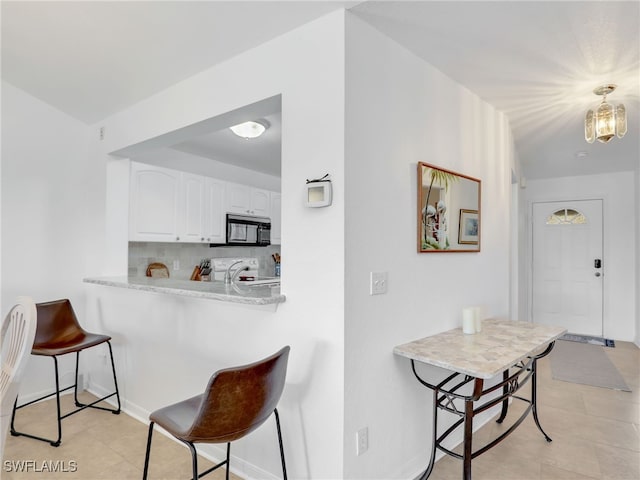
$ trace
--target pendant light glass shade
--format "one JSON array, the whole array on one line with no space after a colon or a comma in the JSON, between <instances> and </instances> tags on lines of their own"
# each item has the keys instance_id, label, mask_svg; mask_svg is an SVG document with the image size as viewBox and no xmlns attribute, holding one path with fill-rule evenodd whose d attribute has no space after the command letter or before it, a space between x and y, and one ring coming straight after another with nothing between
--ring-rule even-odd
<instances>
[{"instance_id":1,"label":"pendant light glass shade","mask_svg":"<svg viewBox=\"0 0 640 480\"><path fill-rule=\"evenodd\" d=\"M615 125L616 125L614 109L612 105L608 104L603 99L603 101L596 111L595 120L595 131L597 140L603 143L607 143L615 136Z\"/></svg>"},{"instance_id":2,"label":"pendant light glass shade","mask_svg":"<svg viewBox=\"0 0 640 480\"><path fill-rule=\"evenodd\" d=\"M618 138L622 138L626 134L627 130L626 111L625 106L621 104L617 106L616 113L616 130Z\"/></svg>"},{"instance_id":3,"label":"pendant light glass shade","mask_svg":"<svg viewBox=\"0 0 640 480\"><path fill-rule=\"evenodd\" d=\"M586 115L585 122L585 138L588 143L593 143L595 139L595 129L594 114L593 110L589 110Z\"/></svg>"},{"instance_id":4,"label":"pendant light glass shade","mask_svg":"<svg viewBox=\"0 0 640 480\"><path fill-rule=\"evenodd\" d=\"M596 139L602 143L608 143L616 134L620 139L627 133L626 111L625 106L621 104L616 107L606 102L606 95L614 91L617 86L610 84L593 89L595 94L603 96L603 100L597 109L588 111L585 118L585 138L588 143L593 143Z\"/></svg>"}]
</instances>

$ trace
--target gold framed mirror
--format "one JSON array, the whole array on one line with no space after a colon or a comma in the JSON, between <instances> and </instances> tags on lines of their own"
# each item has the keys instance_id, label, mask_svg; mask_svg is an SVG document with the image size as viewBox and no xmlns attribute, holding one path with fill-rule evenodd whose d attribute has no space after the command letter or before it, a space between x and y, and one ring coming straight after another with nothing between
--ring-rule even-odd
<instances>
[{"instance_id":1,"label":"gold framed mirror","mask_svg":"<svg viewBox=\"0 0 640 480\"><path fill-rule=\"evenodd\" d=\"M418 202L417 223L418 253L453 252L479 252L481 240L481 180L425 163L418 162Z\"/></svg>"}]
</instances>

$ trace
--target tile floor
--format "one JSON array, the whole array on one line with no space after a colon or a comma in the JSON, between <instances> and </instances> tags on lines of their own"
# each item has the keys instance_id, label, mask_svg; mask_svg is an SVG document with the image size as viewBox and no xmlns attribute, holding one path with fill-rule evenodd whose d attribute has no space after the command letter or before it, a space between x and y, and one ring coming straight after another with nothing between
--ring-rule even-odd
<instances>
[{"instance_id":1,"label":"tile floor","mask_svg":"<svg viewBox=\"0 0 640 480\"><path fill-rule=\"evenodd\" d=\"M624 392L552 380L549 356L538 362L538 411L541 424L553 441L547 444L530 415L505 441L473 460L472 472L474 480L590 480L594 479L611 480L640 480L640 350L632 343L616 342L616 348L603 348L633 392ZM437 462L430 479L444 480L461 478L461 461L447 456ZM504 427L491 421L477 433L478 442L495 438ZM514 402L512 406L516 410L519 402ZM505 424L511 418L511 409Z\"/></svg>"},{"instance_id":2,"label":"tile floor","mask_svg":"<svg viewBox=\"0 0 640 480\"><path fill-rule=\"evenodd\" d=\"M142 479L148 431L148 426L122 412L118 415L93 409L86 410L64 419L62 423L63 433L62 444L56 448L47 443L23 437L8 437L0 474L1 480L34 479L42 480L67 479L96 480L100 479L117 480ZM167 438L156 429L153 438L148 480L191 478L191 456L187 448ZM20 410L16 422L16 429L48 438L57 437L55 418L55 400L50 400ZM62 399L62 412L73 410L73 395L64 395ZM225 479L225 469L222 467L204 478L220 480ZM203 471L214 464L199 456L199 471ZM94 397L84 392L79 400L87 402ZM45 425L40 421L42 417L52 418L51 424ZM24 470L28 461L36 462L29 465L29 472ZM241 480L236 476L231 474L231 480ZM22 460L24 467L17 465Z\"/></svg>"},{"instance_id":3,"label":"tile floor","mask_svg":"<svg viewBox=\"0 0 640 480\"><path fill-rule=\"evenodd\" d=\"M530 417L505 441L473 461L473 480L640 480L640 349L631 343L617 342L615 348L604 349L634 392L628 393L552 380L549 359L539 361L539 416L543 427L553 439L552 443L546 442ZM63 420L63 444L58 448L23 437L9 437L0 473L1 480L36 479L124 480L141 478L146 444L147 426L124 414L117 416L99 411L89 410ZM190 456L186 448L156 433L154 437L149 479L190 478ZM461 463L447 456L437 463L430 478L434 480L461 479ZM21 460L34 460L41 471L45 461L70 470L74 469L69 460L75 460L76 472L25 472L8 471ZM20 425L26 429L38 428L37 420L43 413L54 408L50 401L23 410ZM477 433L477 439L487 438L503 427L491 421ZM224 469L205 477L214 480L224 479ZM65 396L65 404L71 405L70 396ZM202 468L210 464L202 458ZM40 432L52 435L56 432Z\"/></svg>"}]
</instances>

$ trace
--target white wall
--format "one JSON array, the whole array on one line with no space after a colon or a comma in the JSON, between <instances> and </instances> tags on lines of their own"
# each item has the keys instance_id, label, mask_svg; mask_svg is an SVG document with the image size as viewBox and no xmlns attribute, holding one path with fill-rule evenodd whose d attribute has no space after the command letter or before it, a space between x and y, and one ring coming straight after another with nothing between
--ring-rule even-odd
<instances>
[{"instance_id":1,"label":"white wall","mask_svg":"<svg viewBox=\"0 0 640 480\"><path fill-rule=\"evenodd\" d=\"M88 309L96 315L95 325L114 334L119 358L123 359L123 392L128 401L126 407L143 417L151 410L176 399L179 392L189 394L203 388L203 377L219 368L262 357L288 343L292 346L288 379L280 410L290 477L295 478L342 478L343 383L344 255L344 11L328 15L184 81L99 123L106 127L106 140L93 146L101 151L92 160L107 165L107 230L110 235L102 270L96 269L94 276L107 273L126 274L127 212L123 198L126 160L109 159L107 154L275 95L282 94L282 290L288 300L274 312L215 302L119 291L103 287L87 286L91 294ZM280 476L279 456L271 448L276 440L271 425L244 440L234 451L247 465L243 474ZM306 209L302 203L305 180L331 173L335 198L330 208ZM162 377L148 353L162 351ZM149 378L156 378L162 383L140 389L140 382L149 383ZM94 389L104 386L101 378L95 378ZM186 376L188 363L194 366Z\"/></svg>"},{"instance_id":2,"label":"white wall","mask_svg":"<svg viewBox=\"0 0 640 480\"><path fill-rule=\"evenodd\" d=\"M344 478L414 478L426 465L432 425L430 392L416 382L407 359L393 356L392 349L396 345L459 326L463 306L485 304L492 315L509 316L510 230L510 183L513 152L511 137L505 117L479 98L356 17L347 14L346 147L345 366ZM417 253L417 165L420 160L482 179L481 253ZM369 297L369 272L388 271L388 294ZM366 426L369 430L369 451L356 457L356 431ZM441 378L443 369L428 369L430 379Z\"/></svg>"},{"instance_id":3,"label":"white wall","mask_svg":"<svg viewBox=\"0 0 640 480\"><path fill-rule=\"evenodd\" d=\"M2 292L1 296L3 312L9 309L18 295L29 295L37 302L69 297L81 320L84 315L84 287L81 280L89 272L95 271L95 253L102 241L102 217L93 213L104 209L104 166L88 158L88 127L24 92L3 81L2 88ZM32 358L21 391L28 397L53 385L53 363L50 359ZM73 370L73 365L64 357L61 368L66 381Z\"/></svg>"},{"instance_id":4,"label":"white wall","mask_svg":"<svg viewBox=\"0 0 640 480\"><path fill-rule=\"evenodd\" d=\"M636 263L637 245L636 235L637 207L633 172L620 172L618 173L528 181L525 196L527 208L527 219L531 218L531 203L539 201L555 201L603 198L604 234L603 264L605 273L604 280L604 337L626 341L633 341L636 337L636 274L633 267ZM531 260L530 253L530 242L531 238L530 221L526 221L527 231L522 239L524 251L528 252L526 268L521 273L529 280ZM529 300L526 304L530 305L530 290L523 293ZM530 285L530 280L526 281L522 280L522 284Z\"/></svg>"},{"instance_id":5,"label":"white wall","mask_svg":"<svg viewBox=\"0 0 640 480\"><path fill-rule=\"evenodd\" d=\"M636 270L635 268L636 276L636 285L635 306L636 310L635 337L635 344L640 347L640 165L638 165L635 174L635 201L634 203L636 207L635 215L636 223L636 243L635 241L636 249Z\"/></svg>"}]
</instances>

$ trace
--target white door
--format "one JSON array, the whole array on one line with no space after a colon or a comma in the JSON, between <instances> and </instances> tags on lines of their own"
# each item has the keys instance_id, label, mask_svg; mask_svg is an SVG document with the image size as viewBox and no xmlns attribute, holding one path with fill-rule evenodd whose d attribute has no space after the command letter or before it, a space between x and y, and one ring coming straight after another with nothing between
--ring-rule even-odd
<instances>
[{"instance_id":1,"label":"white door","mask_svg":"<svg viewBox=\"0 0 640 480\"><path fill-rule=\"evenodd\" d=\"M532 320L536 323L563 326L573 333L603 336L603 279L604 273L602 200L582 200L576 201L534 203L532 217L533 228L532 267Z\"/></svg>"}]
</instances>

